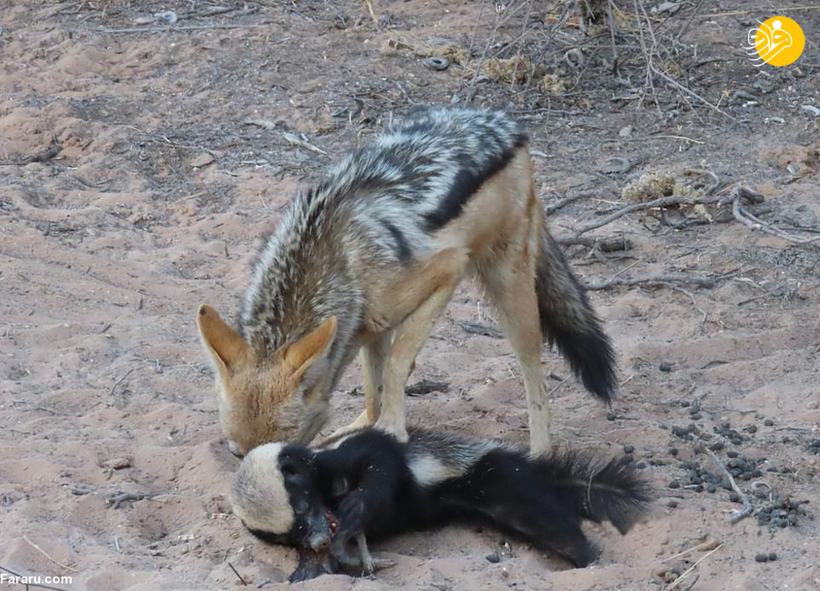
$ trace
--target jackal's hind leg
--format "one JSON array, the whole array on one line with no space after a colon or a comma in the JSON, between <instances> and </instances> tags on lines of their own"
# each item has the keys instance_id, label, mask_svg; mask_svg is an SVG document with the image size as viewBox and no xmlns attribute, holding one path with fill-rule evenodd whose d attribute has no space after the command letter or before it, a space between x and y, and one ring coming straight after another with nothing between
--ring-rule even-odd
<instances>
[{"instance_id":1,"label":"jackal's hind leg","mask_svg":"<svg viewBox=\"0 0 820 591\"><path fill-rule=\"evenodd\" d=\"M542 334L540 329L538 305L534 277L534 261L530 261L521 253L508 252L507 256L481 269L481 277L485 285L487 295L499 312L499 321L516 355L522 370L527 397L531 455L537 456L551 449L551 435L550 430L551 416L541 363Z\"/></svg>"}]
</instances>

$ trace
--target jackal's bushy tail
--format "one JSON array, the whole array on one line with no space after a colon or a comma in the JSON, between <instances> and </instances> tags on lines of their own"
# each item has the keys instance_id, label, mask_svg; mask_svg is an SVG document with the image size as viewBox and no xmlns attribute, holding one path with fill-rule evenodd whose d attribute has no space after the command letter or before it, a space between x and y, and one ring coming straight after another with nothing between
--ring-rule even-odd
<instances>
[{"instance_id":1,"label":"jackal's bushy tail","mask_svg":"<svg viewBox=\"0 0 820 591\"><path fill-rule=\"evenodd\" d=\"M536 288L542 333L551 345L555 344L568 361L573 371L581 380L586 389L605 402L609 402L616 391L615 355L608 337L604 332L599 319L590 305L584 289L572 272L560 248L544 227L537 264Z\"/></svg>"}]
</instances>

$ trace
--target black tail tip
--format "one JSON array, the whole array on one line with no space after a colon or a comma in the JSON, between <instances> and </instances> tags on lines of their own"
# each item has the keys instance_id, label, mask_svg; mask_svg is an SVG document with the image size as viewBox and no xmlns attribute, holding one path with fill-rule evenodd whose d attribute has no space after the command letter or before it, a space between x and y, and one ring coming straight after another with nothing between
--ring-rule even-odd
<instances>
[{"instance_id":1,"label":"black tail tip","mask_svg":"<svg viewBox=\"0 0 820 591\"><path fill-rule=\"evenodd\" d=\"M617 394L618 388L616 373L616 360L614 351L609 339L601 328L599 323L595 322L589 330L564 334L553 329L551 333L552 339L569 363L572 370L589 392L608 405Z\"/></svg>"}]
</instances>

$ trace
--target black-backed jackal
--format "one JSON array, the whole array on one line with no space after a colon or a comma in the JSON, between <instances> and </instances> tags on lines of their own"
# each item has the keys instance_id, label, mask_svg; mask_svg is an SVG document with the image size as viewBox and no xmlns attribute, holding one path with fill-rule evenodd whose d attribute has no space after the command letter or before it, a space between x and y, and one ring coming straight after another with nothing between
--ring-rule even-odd
<instances>
[{"instance_id":1,"label":"black-backed jackal","mask_svg":"<svg viewBox=\"0 0 820 591\"><path fill-rule=\"evenodd\" d=\"M562 253L546 229L544 209L535 193L527 138L517 123L502 112L470 109L416 107L375 142L346 156L318 185L294 198L276 229L262 247L235 331L212 308L202 305L197 313L201 338L217 372L221 424L232 451L239 456L268 441L310 442L328 421L330 395L344 371L361 349L364 372L365 410L348 429L374 425L407 440L404 389L416 357L461 280L472 275L480 282L521 365L528 404L531 452L537 454L550 448L550 413L541 364L542 341L555 342L587 389L606 402L615 391L615 363L611 345Z\"/></svg>"}]
</instances>

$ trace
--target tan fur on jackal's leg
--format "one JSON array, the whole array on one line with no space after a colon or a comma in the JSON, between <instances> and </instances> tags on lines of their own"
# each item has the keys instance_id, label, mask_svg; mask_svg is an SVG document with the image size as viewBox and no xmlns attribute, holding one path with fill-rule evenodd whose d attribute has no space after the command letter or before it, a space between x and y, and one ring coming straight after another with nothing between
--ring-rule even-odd
<instances>
[{"instance_id":1,"label":"tan fur on jackal's leg","mask_svg":"<svg viewBox=\"0 0 820 591\"><path fill-rule=\"evenodd\" d=\"M535 264L525 253L533 251L523 245L518 245L520 250L511 252L503 259L494 261L487 267L481 267L481 277L485 285L487 296L499 311L499 321L516 355L522 370L527 397L531 455L537 456L551 449L551 416L541 363L542 334L538 320L539 312L535 284Z\"/></svg>"},{"instance_id":2,"label":"tan fur on jackal's leg","mask_svg":"<svg viewBox=\"0 0 820 591\"><path fill-rule=\"evenodd\" d=\"M450 248L433 256L426 264L430 275L438 278L437 286L403 322L396 330L396 334L383 373L383 385L381 411L375 427L393 434L401 441L407 441L404 389L417 355L430 335L435 321L451 299L455 289L465 272L468 260L467 249ZM410 283L402 287L413 289L418 293L425 288L423 283ZM405 300L410 295L405 292Z\"/></svg>"},{"instance_id":3,"label":"tan fur on jackal's leg","mask_svg":"<svg viewBox=\"0 0 820 591\"><path fill-rule=\"evenodd\" d=\"M379 417L382 383L382 375L385 359L390 349L393 332L389 331L379 334L362 347L360 355L363 368L364 380L365 410L350 424L339 429L331 435L332 439L360 429L373 425Z\"/></svg>"}]
</instances>

